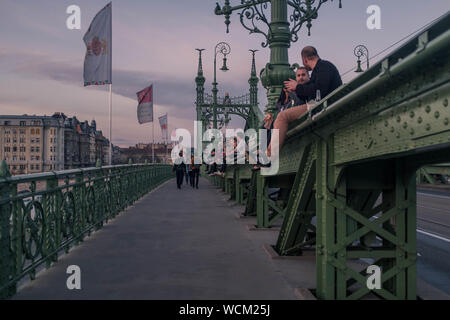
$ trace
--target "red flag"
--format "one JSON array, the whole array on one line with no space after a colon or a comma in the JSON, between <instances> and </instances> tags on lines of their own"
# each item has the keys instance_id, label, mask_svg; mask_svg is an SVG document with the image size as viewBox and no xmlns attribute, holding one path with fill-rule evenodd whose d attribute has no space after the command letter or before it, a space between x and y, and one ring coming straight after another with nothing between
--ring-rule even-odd
<instances>
[{"instance_id":1,"label":"red flag","mask_svg":"<svg viewBox=\"0 0 450 320\"><path fill-rule=\"evenodd\" d=\"M138 92L137 93L138 100L139 104L138 106L137 113L139 124L142 124L148 122L152 122L153 120L153 92L152 85Z\"/></svg>"}]
</instances>

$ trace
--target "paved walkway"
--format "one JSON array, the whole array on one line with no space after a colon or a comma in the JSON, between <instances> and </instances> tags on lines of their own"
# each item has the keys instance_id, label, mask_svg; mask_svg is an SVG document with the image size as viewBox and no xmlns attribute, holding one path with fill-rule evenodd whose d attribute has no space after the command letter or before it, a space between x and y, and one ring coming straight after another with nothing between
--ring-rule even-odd
<instances>
[{"instance_id":1,"label":"paved walkway","mask_svg":"<svg viewBox=\"0 0 450 320\"><path fill-rule=\"evenodd\" d=\"M225 195L205 179L201 179L199 191L184 185L180 191L176 189L175 180L171 180L143 198L91 236L81 245L72 249L69 254L63 255L53 267L40 273L34 281L22 286L14 299L298 299L293 290L299 286L314 287L314 261L301 264L293 260L270 260L261 245L265 243L275 243L277 231L248 231L249 219L238 219L235 213L243 211L243 207L234 205ZM66 270L69 265L78 265L81 269L81 290L68 290L66 286L67 277Z\"/></svg>"}]
</instances>

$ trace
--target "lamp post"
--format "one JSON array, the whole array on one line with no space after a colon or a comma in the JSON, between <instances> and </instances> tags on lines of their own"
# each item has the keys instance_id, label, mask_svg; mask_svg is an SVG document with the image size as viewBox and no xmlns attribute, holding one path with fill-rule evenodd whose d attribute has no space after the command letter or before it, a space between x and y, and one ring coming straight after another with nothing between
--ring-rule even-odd
<instances>
[{"instance_id":1,"label":"lamp post","mask_svg":"<svg viewBox=\"0 0 450 320\"><path fill-rule=\"evenodd\" d=\"M196 150L201 150L196 153L197 158L201 157L202 144L201 144L204 131L212 127L217 129L226 127L231 119L231 115L236 115L246 120L246 125L250 128L256 129L259 124L259 120L262 119L262 113L258 107L258 78L256 73L255 56L256 50L250 50L252 54L250 77L248 81L249 85L249 93L238 97L232 97L226 92L224 97L219 99L218 94L216 74L217 54L222 52L223 56L223 65L221 70L227 71L226 58L231 51L229 45L225 43L220 43L215 47L214 68L214 78L212 91L212 95L205 94L204 85L206 80L203 74L202 57L202 53L205 49L196 49L198 52L198 70L195 78L197 98L195 103L197 115L196 139Z\"/></svg>"},{"instance_id":2,"label":"lamp post","mask_svg":"<svg viewBox=\"0 0 450 320\"><path fill-rule=\"evenodd\" d=\"M361 67L361 57L366 57L366 70L369 69L369 52L367 48L363 45L359 45L354 48L354 55L358 58L357 63L357 69L354 71L357 73L362 73L363 71Z\"/></svg>"},{"instance_id":3,"label":"lamp post","mask_svg":"<svg viewBox=\"0 0 450 320\"><path fill-rule=\"evenodd\" d=\"M213 104L214 102L213 111L213 128L217 130L217 93L218 93L216 77L216 62L217 54L220 53L223 55L223 65L221 69L219 70L225 71L223 72L230 70L227 68L226 61L227 61L226 57L231 51L231 47L225 42L220 42L215 46L214 63L214 79L212 92L213 94Z\"/></svg>"},{"instance_id":4,"label":"lamp post","mask_svg":"<svg viewBox=\"0 0 450 320\"><path fill-rule=\"evenodd\" d=\"M270 50L270 61L260 73L260 77L263 85L267 90L267 96L268 102L267 111L276 112L276 102L282 90L283 81L294 78L294 66L290 66L288 59L288 50L291 44L299 39L297 34L305 23L308 30L308 35L310 35L313 20L317 19L319 9L327 0L241 0L241 4L232 7L229 0L225 0L223 8L217 3L215 10L215 15L224 15L227 34L229 32L230 16L233 11L242 10L239 14L241 25L251 33L257 33L263 35L266 40L261 44L264 48L269 46ZM271 5L271 21L269 21L265 14L269 1ZM258 26L259 23L266 25L267 31L262 30ZM293 10L288 15L288 6ZM342 7L341 0L339 0L339 8Z\"/></svg>"}]
</instances>

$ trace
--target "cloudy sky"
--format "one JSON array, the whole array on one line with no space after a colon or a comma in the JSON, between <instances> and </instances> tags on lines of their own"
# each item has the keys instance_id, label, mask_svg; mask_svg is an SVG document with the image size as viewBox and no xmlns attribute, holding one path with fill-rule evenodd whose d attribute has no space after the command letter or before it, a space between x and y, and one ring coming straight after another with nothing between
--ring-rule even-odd
<instances>
[{"instance_id":1,"label":"cloudy sky","mask_svg":"<svg viewBox=\"0 0 450 320\"><path fill-rule=\"evenodd\" d=\"M197 62L196 48L205 48L203 59L207 90L211 90L214 46L221 41L229 42L232 51L228 58L229 71L225 73L218 71L219 95L226 91L232 96L245 94L248 90L251 56L247 49L257 49L257 74L269 60L269 49L259 46L264 39L259 35L251 35L241 26L236 12L232 17L229 34L225 34L224 16L214 16L215 0L114 0L113 8L113 143L122 146L151 141L151 124L138 125L136 114L137 103L135 93L150 83L155 84L155 116L169 114L169 130L182 127L192 130L195 117L194 109ZM108 98L107 87L83 87L83 65L85 46L82 39L93 17L109 1L101 0L0 0L0 114L23 114L50 115L58 111L82 120L97 120L97 126L108 136ZM309 38L305 30L300 30L298 42L292 45L289 53L290 63L299 62L299 52L304 45L312 45L317 48L321 57L334 63L342 74L355 66L353 48L360 43L366 45L372 56L450 10L449 0L343 0L343 9L338 9L337 0L325 4L319 13L319 19L313 22L312 34ZM66 25L67 15L66 8L74 4L81 7L81 30L67 30ZM366 27L367 7L374 4L381 7L381 30L370 30ZM260 84L260 109L266 104L265 91ZM344 82L348 82L356 75L352 71L343 77ZM155 124L155 140L161 140L159 125ZM230 4L240 4L239 0L232 0ZM241 124L237 119L235 125Z\"/></svg>"}]
</instances>

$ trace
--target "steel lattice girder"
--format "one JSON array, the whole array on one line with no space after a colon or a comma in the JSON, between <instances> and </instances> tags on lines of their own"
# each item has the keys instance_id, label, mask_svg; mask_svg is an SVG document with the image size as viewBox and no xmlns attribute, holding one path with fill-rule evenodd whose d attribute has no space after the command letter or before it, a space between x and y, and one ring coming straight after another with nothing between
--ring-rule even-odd
<instances>
[{"instance_id":1,"label":"steel lattice girder","mask_svg":"<svg viewBox=\"0 0 450 320\"><path fill-rule=\"evenodd\" d=\"M277 244L280 253L285 254L302 244L305 226L310 221L300 205L295 209L296 204L314 193L317 218L317 297L325 299L358 299L370 292L365 286L365 270L351 264L348 259L371 258L383 268L382 280L384 288L376 292L380 297L388 299L416 299L416 206L415 171L425 165L450 161L449 95L450 63L447 56L450 49L449 14L424 32L356 79L325 98L312 112L291 125L285 145L280 154L280 175L296 176L287 206L288 210ZM305 188L309 168L302 161L309 145L316 145L316 155L315 184ZM258 178L252 189L256 186L258 216L267 211L266 192L267 180L277 181L271 177L263 179ZM380 194L383 200L381 204L375 205ZM375 245L372 240L380 239L382 245Z\"/></svg>"}]
</instances>

